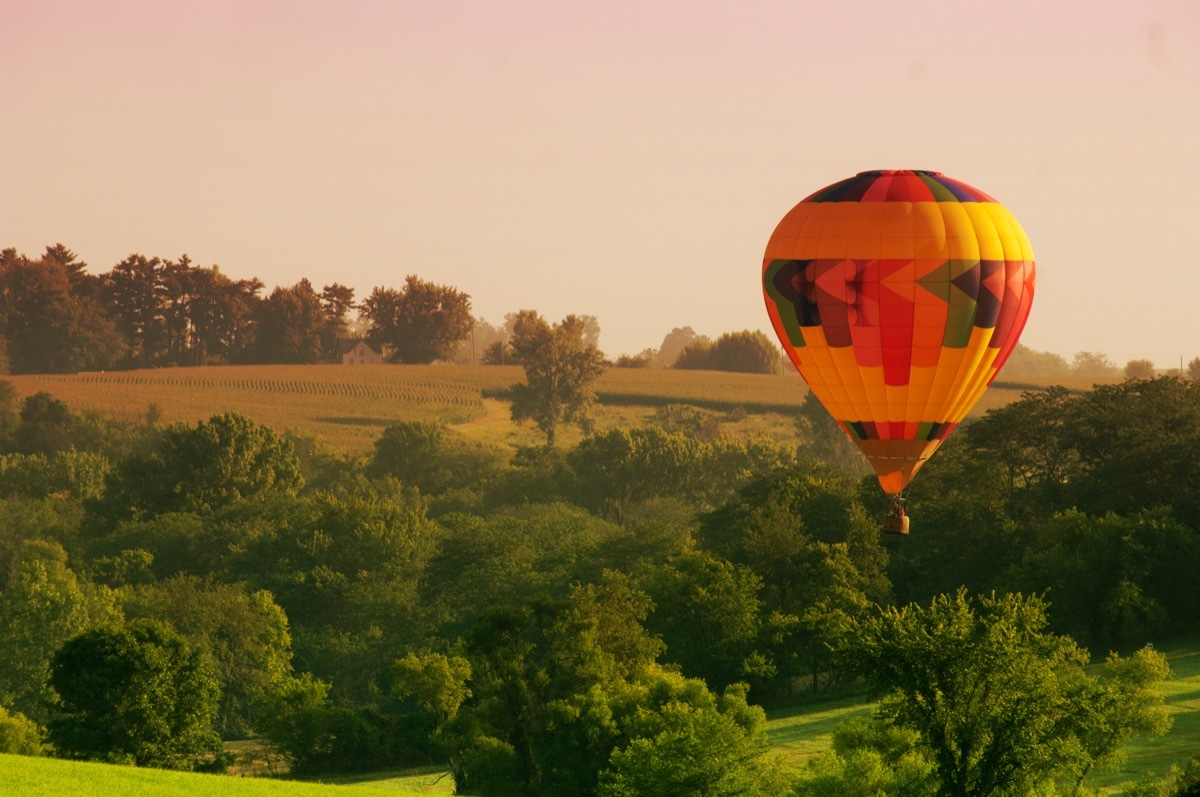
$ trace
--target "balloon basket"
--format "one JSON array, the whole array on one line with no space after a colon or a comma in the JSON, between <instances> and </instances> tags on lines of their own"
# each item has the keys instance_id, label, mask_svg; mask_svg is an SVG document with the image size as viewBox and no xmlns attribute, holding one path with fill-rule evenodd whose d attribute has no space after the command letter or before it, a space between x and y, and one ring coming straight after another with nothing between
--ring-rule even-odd
<instances>
[{"instance_id":1,"label":"balloon basket","mask_svg":"<svg viewBox=\"0 0 1200 797\"><path fill-rule=\"evenodd\" d=\"M883 533L897 535L908 535L910 528L910 520L904 508L904 499L898 495L893 497L892 507L884 517L882 529Z\"/></svg>"},{"instance_id":2,"label":"balloon basket","mask_svg":"<svg viewBox=\"0 0 1200 797\"><path fill-rule=\"evenodd\" d=\"M889 515L884 517L882 531L887 534L902 535L908 535L910 526L909 517L905 515L899 516Z\"/></svg>"}]
</instances>

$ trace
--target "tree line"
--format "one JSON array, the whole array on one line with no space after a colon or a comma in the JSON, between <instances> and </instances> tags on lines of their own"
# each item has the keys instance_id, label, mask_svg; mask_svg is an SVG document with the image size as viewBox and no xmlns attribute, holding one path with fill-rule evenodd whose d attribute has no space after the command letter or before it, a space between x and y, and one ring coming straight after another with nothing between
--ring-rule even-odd
<instances>
[{"instance_id":1,"label":"tree line","mask_svg":"<svg viewBox=\"0 0 1200 797\"><path fill-rule=\"evenodd\" d=\"M234 280L215 267L196 266L185 253L176 260L132 254L104 274L93 275L73 251L58 243L33 260L11 248L0 251L0 373L68 372L172 366L264 363L301 364L333 360L338 339L358 332L392 363L427 363L440 360L492 364L522 364L524 356L516 342L536 312L527 309L509 315L503 328L472 317L469 294L409 274L401 288L378 287L357 303L354 289L336 282L317 290L307 278L264 294L264 284L257 278ZM668 334L660 351L619 359L618 366L642 367L654 363L670 367L774 373L780 369L780 349L761 333L730 333L713 342L687 327ZM595 316L576 316L586 343L598 347L599 324Z\"/></svg>"},{"instance_id":2,"label":"tree line","mask_svg":"<svg viewBox=\"0 0 1200 797\"><path fill-rule=\"evenodd\" d=\"M365 458L343 454L228 413L198 424L128 425L77 412L43 393L19 401L0 381L0 718L25 750L160 766L220 766L219 740L263 736L297 774L436 764L447 765L463 795L825 794L1004 795L1049 788L1082 795L1087 772L1116 759L1125 740L1167 728L1158 685L1166 673L1164 658L1147 647L1197 632L1200 512L1194 451L1200 448L1200 385L1175 377L1071 391L1037 390L959 430L922 473L911 491L912 539L881 539L877 525L885 504L873 481L843 467L842 434L809 412L796 418L809 440L797 451L769 440L693 434L694 413L675 407L647 426L594 433L571 448L535 447L509 455L420 421L389 426ZM839 729L833 750L800 774L784 769L764 743L764 709L866 683L885 696L875 720ZM1090 670L1084 646L1135 651ZM540 336L565 328L582 343L580 323L534 324Z\"/></svg>"},{"instance_id":3,"label":"tree line","mask_svg":"<svg viewBox=\"0 0 1200 797\"><path fill-rule=\"evenodd\" d=\"M48 372L241 363L314 363L332 356L337 339L350 333L351 311L357 310L368 340L386 352L391 361L424 363L448 357L471 329L470 297L455 288L433 284L410 274L401 288L376 287L360 304L355 302L354 289L336 282L318 290L306 279L263 295L264 284L257 278L233 280L217 268L196 266L185 254L176 260L132 254L103 275L91 275L75 253L60 244L49 247L35 260L10 249L0 250L0 364L13 373Z\"/></svg>"}]
</instances>

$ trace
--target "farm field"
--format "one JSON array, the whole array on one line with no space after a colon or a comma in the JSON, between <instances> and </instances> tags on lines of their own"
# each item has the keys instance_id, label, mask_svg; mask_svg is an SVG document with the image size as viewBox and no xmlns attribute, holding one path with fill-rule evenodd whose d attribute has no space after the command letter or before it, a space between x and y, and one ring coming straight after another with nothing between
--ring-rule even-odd
<instances>
[{"instance_id":1,"label":"farm field","mask_svg":"<svg viewBox=\"0 0 1200 797\"><path fill-rule=\"evenodd\" d=\"M367 451L385 426L403 420L426 420L452 426L473 440L510 447L538 444L545 438L530 424L518 426L509 419L507 401L489 397L524 379L520 366L420 366L262 365L258 366L217 366L61 375L8 375L20 399L42 390L66 402L76 411L95 410L133 423L153 414L163 422L195 422L224 411L235 411L278 430L310 434L341 450ZM658 408L676 402L736 415L721 424L724 432L741 437L763 434L787 439L795 435L792 417L808 393L803 381L794 374L772 376L722 372L643 369L608 369L596 385L600 401L594 413L597 429L644 425ZM1015 400L1026 390L1067 381L1072 389L1087 389L1093 380L1079 379L997 383L984 395L973 416ZM561 434L563 444L577 443L580 433L571 427Z\"/></svg>"}]
</instances>

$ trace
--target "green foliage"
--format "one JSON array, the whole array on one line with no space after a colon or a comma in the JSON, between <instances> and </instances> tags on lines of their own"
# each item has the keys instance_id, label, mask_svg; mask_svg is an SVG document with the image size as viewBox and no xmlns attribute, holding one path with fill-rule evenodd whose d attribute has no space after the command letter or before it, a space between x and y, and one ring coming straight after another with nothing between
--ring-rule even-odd
<instances>
[{"instance_id":1,"label":"green foliage","mask_svg":"<svg viewBox=\"0 0 1200 797\"><path fill-rule=\"evenodd\" d=\"M1194 797L1200 793L1200 758L1192 757L1183 768L1173 765L1167 776L1162 779L1145 779L1134 787L1121 793L1121 797Z\"/></svg>"},{"instance_id":2,"label":"green foliage","mask_svg":"<svg viewBox=\"0 0 1200 797\"><path fill-rule=\"evenodd\" d=\"M565 496L594 512L619 520L634 506L647 500L670 497L691 501L706 508L733 495L744 483L766 469L792 463L791 453L772 442L760 439L736 440L724 438L707 444L681 432L668 432L655 427L616 429L589 437L565 455L571 478Z\"/></svg>"},{"instance_id":3,"label":"green foliage","mask_svg":"<svg viewBox=\"0 0 1200 797\"><path fill-rule=\"evenodd\" d=\"M854 719L841 724L833 733L832 749L811 762L797 791L797 797L859 797L863 795L893 795L897 797L935 797L938 785L932 761L919 745L919 734L885 722Z\"/></svg>"},{"instance_id":4,"label":"green foliage","mask_svg":"<svg viewBox=\"0 0 1200 797\"><path fill-rule=\"evenodd\" d=\"M77 554L79 550L77 540L82 510L79 504L56 497L32 499L18 497L0 498L0 550L0 593L9 588L16 579L24 548L28 542L35 541L52 544Z\"/></svg>"},{"instance_id":5,"label":"green foliage","mask_svg":"<svg viewBox=\"0 0 1200 797\"><path fill-rule=\"evenodd\" d=\"M111 468L109 460L102 454L69 449L52 454L0 455L0 497L21 496L32 498L40 498L53 495L68 496L81 501L99 498L104 491L106 478Z\"/></svg>"},{"instance_id":6,"label":"green foliage","mask_svg":"<svg viewBox=\"0 0 1200 797\"><path fill-rule=\"evenodd\" d=\"M109 619L113 616L112 598L107 591L80 580L67 564L67 555L57 544L41 540L29 540L23 544L14 563L13 580L0 595L0 704L42 723L47 719L46 706L52 697L47 681L53 656L63 644L80 633Z\"/></svg>"},{"instance_id":7,"label":"green foliage","mask_svg":"<svg viewBox=\"0 0 1200 797\"><path fill-rule=\"evenodd\" d=\"M1073 373L1080 375L1092 377L1110 377L1119 374L1119 368L1103 353L1080 351L1074 355L1071 368Z\"/></svg>"},{"instance_id":8,"label":"green foliage","mask_svg":"<svg viewBox=\"0 0 1200 797\"><path fill-rule=\"evenodd\" d=\"M427 742L434 725L428 718L382 712L373 708L330 705L327 701L328 685L307 675L289 681L262 701L260 730L273 747L287 758L292 772L305 775L385 770L427 761L434 751Z\"/></svg>"},{"instance_id":9,"label":"green foliage","mask_svg":"<svg viewBox=\"0 0 1200 797\"><path fill-rule=\"evenodd\" d=\"M1085 476L1071 484L1070 495L1077 507L1094 515L1110 511L1124 514L1159 505L1174 507L1176 516L1193 528L1200 528L1200 494L1193 488L1200 480L1200 401L1200 384L1175 377L1164 377L1099 386L1078 398L1070 418L1074 444Z\"/></svg>"},{"instance_id":10,"label":"green foliage","mask_svg":"<svg viewBox=\"0 0 1200 797\"><path fill-rule=\"evenodd\" d=\"M761 737L763 712L746 704L744 687L732 689L719 698L698 681L663 671L652 662L661 648L640 624L650 605L626 578L610 573L596 586L577 588L566 606L536 605L483 617L468 636L467 653L472 661L474 697L436 734L450 756L458 791L485 795L702 794L733 794L738 789L760 788L745 794L779 794L788 790ZM659 791L643 792L654 781Z\"/></svg>"},{"instance_id":11,"label":"green foliage","mask_svg":"<svg viewBox=\"0 0 1200 797\"><path fill-rule=\"evenodd\" d=\"M12 438L18 422L18 405L16 388L10 380L0 379L0 451L8 451L13 444ZM3 340L0 338L0 374L5 373L3 357Z\"/></svg>"},{"instance_id":12,"label":"green foliage","mask_svg":"<svg viewBox=\"0 0 1200 797\"><path fill-rule=\"evenodd\" d=\"M1167 672L1161 655L1145 650L1127 664L1111 656L1103 678L1086 675L1087 654L1068 638L1046 632L1046 605L1042 600L1015 595L982 597L972 602L962 590L956 596L938 596L927 609L911 605L859 622L846 653L856 670L885 692L879 711L881 718L917 733L934 762L940 784L938 795L1019 795L1062 777L1078 783L1092 766L1106 762L1122 744L1139 732L1162 733L1166 721L1158 685Z\"/></svg>"},{"instance_id":13,"label":"green foliage","mask_svg":"<svg viewBox=\"0 0 1200 797\"><path fill-rule=\"evenodd\" d=\"M487 518L451 514L439 520L445 531L422 579L422 603L436 612L446 631L461 629L483 612L500 607L518 606L534 599L563 599L572 583L595 581L605 567L607 542L620 536L616 526L567 503L509 509Z\"/></svg>"},{"instance_id":14,"label":"green foliage","mask_svg":"<svg viewBox=\"0 0 1200 797\"><path fill-rule=\"evenodd\" d=\"M33 261L9 248L0 253L0 318L0 338L4 338L6 358L12 373L68 373L83 369L108 367L120 357L124 347L115 328L97 301L83 270L87 265L77 261L68 248L50 246L41 258Z\"/></svg>"},{"instance_id":15,"label":"green foliage","mask_svg":"<svg viewBox=\"0 0 1200 797\"><path fill-rule=\"evenodd\" d=\"M596 399L594 384L603 371L603 357L595 345L585 342L585 320L571 314L553 327L533 311L522 311L514 324L514 333L511 343L514 353L524 366L526 382L511 387L513 421L532 420L547 436L547 446L554 446L557 427L565 423L577 423L587 432L590 425L589 412Z\"/></svg>"},{"instance_id":16,"label":"green foliage","mask_svg":"<svg viewBox=\"0 0 1200 797\"><path fill-rule=\"evenodd\" d=\"M45 751L41 730L38 725L19 712L11 713L0 705L0 754L6 754L32 756L42 755Z\"/></svg>"},{"instance_id":17,"label":"green foliage","mask_svg":"<svg viewBox=\"0 0 1200 797\"><path fill-rule=\"evenodd\" d=\"M423 501L401 491L387 492L385 482L379 491L361 484L335 494L321 493L301 499L279 499L231 507L213 520L213 528L242 549L231 564L257 587L269 589L290 620L297 668L334 681L337 701L375 704L381 689L378 684L398 656L425 636L424 611L418 603L418 585L435 545L439 528L428 519Z\"/></svg>"},{"instance_id":18,"label":"green foliage","mask_svg":"<svg viewBox=\"0 0 1200 797\"><path fill-rule=\"evenodd\" d=\"M426 743L433 724L414 727L412 718L383 713L374 709L331 706L326 703L327 685L308 677L294 680L263 702L260 729L272 746L287 758L293 773L307 775L385 770L427 760L432 750Z\"/></svg>"},{"instance_id":19,"label":"green foliage","mask_svg":"<svg viewBox=\"0 0 1200 797\"><path fill-rule=\"evenodd\" d=\"M49 682L59 697L49 724L49 737L60 756L177 769L194 769L202 756L218 754L221 744L210 726L217 710L219 686L203 653L190 647L184 638L153 621L136 621L123 626L108 626L89 631L67 642L54 656Z\"/></svg>"},{"instance_id":20,"label":"green foliage","mask_svg":"<svg viewBox=\"0 0 1200 797\"><path fill-rule=\"evenodd\" d=\"M1162 508L1127 516L1107 515L1095 518L1073 510L1051 518L1041 526L1008 578L1018 588L1049 590L1051 620L1055 627L1081 640L1107 645L1147 641L1162 633L1191 625L1190 608L1200 603L1200 588L1194 575L1200 568L1200 542L1193 531L1177 521Z\"/></svg>"},{"instance_id":21,"label":"green foliage","mask_svg":"<svg viewBox=\"0 0 1200 797\"><path fill-rule=\"evenodd\" d=\"M69 449L78 420L65 403L44 392L38 392L25 399L20 410L20 424L16 431L15 440L18 452L28 454L50 454Z\"/></svg>"},{"instance_id":22,"label":"green foliage","mask_svg":"<svg viewBox=\"0 0 1200 797\"><path fill-rule=\"evenodd\" d=\"M424 494L439 495L455 488L479 487L499 469L505 457L500 450L467 441L456 435L447 435L440 426L428 422L407 421L388 426L376 441L374 453L366 472L374 477L392 476L404 484L416 487Z\"/></svg>"},{"instance_id":23,"label":"green foliage","mask_svg":"<svg viewBox=\"0 0 1200 797\"><path fill-rule=\"evenodd\" d=\"M825 467L804 463L790 467L756 470L758 476L741 490L736 499L702 517L699 538L706 548L734 562L750 566L764 581L764 599L770 609L800 615L829 584L828 577L817 577L817 561L846 556L857 572L851 583L872 602L887 602L890 591L887 574L889 554L881 547L876 527L860 501L858 483L844 474ZM840 545L842 553L833 552Z\"/></svg>"},{"instance_id":24,"label":"green foliage","mask_svg":"<svg viewBox=\"0 0 1200 797\"><path fill-rule=\"evenodd\" d=\"M1070 366L1062 356L1049 352L1036 351L1019 342L1004 365L1003 372L1004 379L1020 378L1064 376L1070 374Z\"/></svg>"},{"instance_id":25,"label":"green foliage","mask_svg":"<svg viewBox=\"0 0 1200 797\"><path fill-rule=\"evenodd\" d=\"M872 473L869 463L842 427L824 408L814 394L809 392L796 418L801 437L801 442L797 452L799 457L830 465L849 474L860 478Z\"/></svg>"},{"instance_id":26,"label":"green foliage","mask_svg":"<svg viewBox=\"0 0 1200 797\"><path fill-rule=\"evenodd\" d=\"M451 358L457 343L470 334L472 322L470 297L454 288L425 281L410 274L401 290L377 288L363 302L361 308L362 316L371 322L368 338L373 344L387 346L390 361L405 363L427 363Z\"/></svg>"},{"instance_id":27,"label":"green foliage","mask_svg":"<svg viewBox=\"0 0 1200 797\"><path fill-rule=\"evenodd\" d=\"M398 694L415 698L426 711L443 721L454 718L464 700L472 696L467 684L471 676L470 661L460 656L449 656L439 653L414 654L410 653L397 661L393 670L393 688Z\"/></svg>"},{"instance_id":28,"label":"green foliage","mask_svg":"<svg viewBox=\"0 0 1200 797\"><path fill-rule=\"evenodd\" d=\"M701 552L688 552L675 558L650 573L643 582L654 603L654 610L648 620L648 629L661 636L667 647L666 658L679 666L685 674L703 679L716 690L745 679L744 667L757 645L762 622L759 597L762 580L749 568L734 565Z\"/></svg>"},{"instance_id":29,"label":"green foliage","mask_svg":"<svg viewBox=\"0 0 1200 797\"><path fill-rule=\"evenodd\" d=\"M714 342L709 342L705 339L697 339L685 346L674 361L673 367L677 369L729 371L746 373L777 374L781 369L781 352L777 344L760 331L743 331L724 334Z\"/></svg>"},{"instance_id":30,"label":"green foliage","mask_svg":"<svg viewBox=\"0 0 1200 797\"><path fill-rule=\"evenodd\" d=\"M629 743L613 752L608 766L601 774L596 794L600 797L673 797L684 794L712 797L773 797L790 791L789 779L776 762L767 757L764 743L754 726L747 728L738 722L745 713L737 710L745 705L745 691L730 690L715 705L673 701L665 703L654 712L642 709L631 723Z\"/></svg>"},{"instance_id":31,"label":"green foliage","mask_svg":"<svg viewBox=\"0 0 1200 797\"><path fill-rule=\"evenodd\" d=\"M618 368L647 368L651 367L657 352L652 349L646 349L636 355L623 354L618 356L613 365Z\"/></svg>"},{"instance_id":32,"label":"green foliage","mask_svg":"<svg viewBox=\"0 0 1200 797\"><path fill-rule=\"evenodd\" d=\"M175 577L160 583L139 586L125 593L123 608L127 619L152 619L168 624L185 637L193 647L207 653L221 693L214 727L223 738L244 738L252 733L256 719L253 708L268 694L277 689L291 677L291 639L286 616L266 590L249 592L241 585L205 583L193 577Z\"/></svg>"},{"instance_id":33,"label":"green foliage","mask_svg":"<svg viewBox=\"0 0 1200 797\"><path fill-rule=\"evenodd\" d=\"M719 436L721 415L713 411L686 404L668 404L655 411L654 422L666 432L681 434L691 439L711 442Z\"/></svg>"},{"instance_id":34,"label":"green foliage","mask_svg":"<svg viewBox=\"0 0 1200 797\"><path fill-rule=\"evenodd\" d=\"M672 494L692 498L706 491L703 462L705 447L695 440L680 433L669 433L653 427L637 429L617 429L587 438L567 454L567 462L574 476L576 502L598 513L619 519L632 504L648 499Z\"/></svg>"},{"instance_id":35,"label":"green foliage","mask_svg":"<svg viewBox=\"0 0 1200 797\"><path fill-rule=\"evenodd\" d=\"M673 366L684 349L690 344L699 340L708 341L707 337L697 334L694 329L689 326L680 328L676 327L666 334L658 349L652 365L657 368L669 368Z\"/></svg>"},{"instance_id":36,"label":"green foliage","mask_svg":"<svg viewBox=\"0 0 1200 797\"><path fill-rule=\"evenodd\" d=\"M163 432L158 450L148 456L135 456L121 463L110 484L104 508L112 516L133 512L151 515L175 511L207 512L243 499L272 494L293 495L302 485L298 460L290 442L270 429L236 413L224 413L194 426L174 425Z\"/></svg>"}]
</instances>

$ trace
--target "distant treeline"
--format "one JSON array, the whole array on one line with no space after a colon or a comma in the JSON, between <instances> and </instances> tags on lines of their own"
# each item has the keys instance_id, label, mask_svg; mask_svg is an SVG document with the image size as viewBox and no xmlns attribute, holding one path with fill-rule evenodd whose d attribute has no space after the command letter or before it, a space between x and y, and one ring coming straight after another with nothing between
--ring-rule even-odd
<instances>
[{"instance_id":1,"label":"distant treeline","mask_svg":"<svg viewBox=\"0 0 1200 797\"><path fill-rule=\"evenodd\" d=\"M335 282L317 291L307 278L262 296L264 285L258 278L233 280L214 267L195 266L186 254L175 260L132 254L103 275L91 275L73 251L58 243L33 260L11 248L0 251L0 372L29 373L235 363L315 363L333 357L338 337L348 334L348 314L356 308L368 324L366 338L397 362L428 362L450 355L456 343L470 332L470 297L452 288L434 285L410 275L402 289L378 287L360 304L355 304L354 289Z\"/></svg>"}]
</instances>

